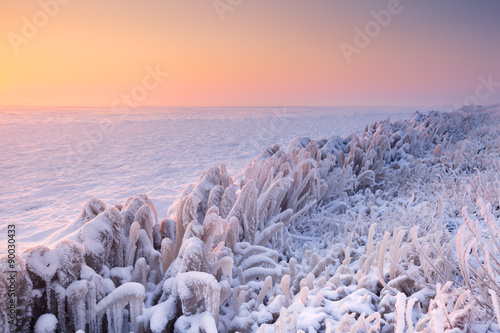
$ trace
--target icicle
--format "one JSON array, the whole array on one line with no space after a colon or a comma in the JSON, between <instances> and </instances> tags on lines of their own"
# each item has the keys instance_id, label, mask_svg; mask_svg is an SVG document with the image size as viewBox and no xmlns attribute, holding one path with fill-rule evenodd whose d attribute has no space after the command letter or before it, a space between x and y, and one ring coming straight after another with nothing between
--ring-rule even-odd
<instances>
[{"instance_id":1,"label":"icicle","mask_svg":"<svg viewBox=\"0 0 500 333\"><path fill-rule=\"evenodd\" d=\"M255 304L255 309L258 309L259 305L262 304L263 301L268 290L272 289L272 277L270 276L268 276L264 281L263 285L260 291Z\"/></svg>"},{"instance_id":2,"label":"icicle","mask_svg":"<svg viewBox=\"0 0 500 333\"><path fill-rule=\"evenodd\" d=\"M123 320L123 311L127 304L130 304L130 307L133 308L134 318L131 318L133 332L137 332L137 326L136 318L142 314L142 306L145 296L145 289L140 283L130 282L122 285L114 290L96 305L96 312L99 328L101 324L103 316L106 314L108 321L108 332L112 332L117 333L122 332ZM130 314L132 316L132 309Z\"/></svg>"},{"instance_id":3,"label":"icicle","mask_svg":"<svg viewBox=\"0 0 500 333\"><path fill-rule=\"evenodd\" d=\"M135 282L141 283L144 287L144 288L148 288L147 287L148 270L146 260L143 258L139 258L136 262L134 268L134 270L132 274L132 281Z\"/></svg>"},{"instance_id":4,"label":"icicle","mask_svg":"<svg viewBox=\"0 0 500 333\"><path fill-rule=\"evenodd\" d=\"M281 280L281 290L283 294L286 298L288 302L288 305L291 305L293 298L291 294L290 285L290 275L284 275Z\"/></svg>"},{"instance_id":5,"label":"icicle","mask_svg":"<svg viewBox=\"0 0 500 333\"><path fill-rule=\"evenodd\" d=\"M308 296L309 288L307 286L303 286L300 292L300 296L301 302L305 305L307 305Z\"/></svg>"},{"instance_id":6,"label":"icicle","mask_svg":"<svg viewBox=\"0 0 500 333\"><path fill-rule=\"evenodd\" d=\"M139 232L141 228L139 224L140 223L135 222L131 224L129 239L126 251L126 266L133 266L134 262L135 254L137 247L136 243L139 236Z\"/></svg>"},{"instance_id":7,"label":"icicle","mask_svg":"<svg viewBox=\"0 0 500 333\"><path fill-rule=\"evenodd\" d=\"M74 326L75 330L85 330L86 318L86 309L85 305L86 297L88 290L88 284L87 280L80 280L74 282L66 289L68 304L71 310L70 315L73 319Z\"/></svg>"},{"instance_id":8,"label":"icicle","mask_svg":"<svg viewBox=\"0 0 500 333\"><path fill-rule=\"evenodd\" d=\"M399 292L396 297L395 312L395 320L394 325L395 333L403 333L404 331L405 325L406 295L403 293Z\"/></svg>"},{"instance_id":9,"label":"icicle","mask_svg":"<svg viewBox=\"0 0 500 333\"><path fill-rule=\"evenodd\" d=\"M59 326L59 333L65 333L66 331L66 310L65 312L66 306L66 290L60 284L56 284L54 290L55 288L55 294L57 302L57 315Z\"/></svg>"},{"instance_id":10,"label":"icicle","mask_svg":"<svg viewBox=\"0 0 500 333\"><path fill-rule=\"evenodd\" d=\"M168 238L164 238L162 241L161 246L161 257L163 272L164 275L166 271L168 269L174 258L173 248L173 244L172 240Z\"/></svg>"}]
</instances>

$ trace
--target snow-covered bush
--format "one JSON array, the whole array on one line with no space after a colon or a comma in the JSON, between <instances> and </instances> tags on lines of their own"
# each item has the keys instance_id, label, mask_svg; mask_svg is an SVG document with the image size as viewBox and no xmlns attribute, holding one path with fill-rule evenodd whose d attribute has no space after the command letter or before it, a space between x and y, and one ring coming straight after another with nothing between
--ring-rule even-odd
<instances>
[{"instance_id":1,"label":"snow-covered bush","mask_svg":"<svg viewBox=\"0 0 500 333\"><path fill-rule=\"evenodd\" d=\"M408 121L381 121L345 138L335 137L324 139L295 138L284 151L277 145L265 148L261 154L248 163L237 179L232 179L224 166L210 168L201 175L197 183L186 187L160 223L153 201L145 193L131 197L122 205L109 206L94 197L85 204L79 217L40 246L27 250L17 261L17 331L164 332L461 332L500 331L500 146L500 128L496 108L465 108L451 113L417 113ZM1 260L0 295L4 299L8 288L6 259ZM10 330L6 308L0 310L0 326L6 331Z\"/></svg>"}]
</instances>

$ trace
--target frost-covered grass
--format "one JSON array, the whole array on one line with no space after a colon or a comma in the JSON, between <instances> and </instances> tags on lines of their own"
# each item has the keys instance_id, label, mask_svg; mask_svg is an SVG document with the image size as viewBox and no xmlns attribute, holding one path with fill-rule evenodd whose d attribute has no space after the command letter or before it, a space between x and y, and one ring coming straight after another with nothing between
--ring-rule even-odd
<instances>
[{"instance_id":1,"label":"frost-covered grass","mask_svg":"<svg viewBox=\"0 0 500 333\"><path fill-rule=\"evenodd\" d=\"M195 182L199 174L211 166L224 163L233 177L266 146L277 143L285 146L295 136L328 137L334 134L344 136L363 129L365 125L389 117L393 120L408 119L415 110L430 110L430 107L395 107L391 108L373 107L336 107L232 108L136 108L127 114L116 114L108 108L74 109L0 109L0 255L6 250L7 224L16 223L18 253L37 245L76 218L83 203L93 197L101 198L107 203L123 203L127 198L143 192L153 199L159 215L166 218L168 208L187 184Z\"/></svg>"},{"instance_id":2,"label":"frost-covered grass","mask_svg":"<svg viewBox=\"0 0 500 333\"><path fill-rule=\"evenodd\" d=\"M251 332L500 332L500 120L498 107L467 108L451 113L417 113L408 121L381 121L345 138L338 137L316 140L298 138L291 140L286 150L276 145L268 147L248 164L237 179L223 166L210 168L200 175L198 182L185 188L161 222L152 199L143 194L131 197L122 205L109 206L95 198L88 201L75 221L52 237L53 247L38 246L25 252L18 266L18 331L47 330L57 324L58 332L90 331L101 332ZM0 325L8 332L6 309L0 309ZM5 275L2 271L0 297L7 299ZM8 270L4 259L1 270Z\"/></svg>"}]
</instances>

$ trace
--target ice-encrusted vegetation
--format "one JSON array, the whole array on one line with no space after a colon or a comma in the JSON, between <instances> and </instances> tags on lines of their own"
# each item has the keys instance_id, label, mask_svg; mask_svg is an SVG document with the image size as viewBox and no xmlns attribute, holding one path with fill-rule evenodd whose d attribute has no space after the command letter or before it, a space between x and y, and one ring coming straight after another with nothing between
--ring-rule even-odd
<instances>
[{"instance_id":1,"label":"ice-encrusted vegetation","mask_svg":"<svg viewBox=\"0 0 500 333\"><path fill-rule=\"evenodd\" d=\"M160 221L154 203L144 194L131 197L122 205L109 206L97 198L89 199L76 220L41 245L28 250L17 258L17 325L10 328L5 307L0 309L0 325L4 331L76 332L251 332L500 332L500 130L498 108L467 108L450 113L417 113L408 121L382 121L346 138L335 137L321 140L298 138L291 141L285 151L277 146L268 147L247 165L239 177L233 179L224 166L210 168L201 175L197 183L187 187L169 210L168 217ZM1 259L0 298L7 299L7 259Z\"/></svg>"}]
</instances>

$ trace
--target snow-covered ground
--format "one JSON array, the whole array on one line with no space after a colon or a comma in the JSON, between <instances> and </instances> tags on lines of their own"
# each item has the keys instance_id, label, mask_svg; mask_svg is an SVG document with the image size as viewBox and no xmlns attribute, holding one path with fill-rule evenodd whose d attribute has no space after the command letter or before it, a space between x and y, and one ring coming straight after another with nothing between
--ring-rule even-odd
<instances>
[{"instance_id":1,"label":"snow-covered ground","mask_svg":"<svg viewBox=\"0 0 500 333\"><path fill-rule=\"evenodd\" d=\"M196 181L200 173L207 168L225 163L232 176L265 147L275 143L285 146L292 137L303 136L318 138L334 135L344 136L363 129L366 125L390 117L394 120L407 118L413 112L440 108L422 107L345 107L341 108L211 108L132 109L128 114L116 114L108 109L0 109L0 254L5 250L6 225L14 222L17 226L18 246L20 250L42 243L51 234L76 218L84 202L95 196L109 204L122 203L133 194L146 193L154 201L160 216L165 217L169 206L186 185Z\"/></svg>"},{"instance_id":2,"label":"snow-covered ground","mask_svg":"<svg viewBox=\"0 0 500 333\"><path fill-rule=\"evenodd\" d=\"M117 115L72 112L69 116L39 114L28 117L17 114L4 114L5 153L1 156L7 181L1 209L11 214L1 223L16 223L19 244L27 231L26 243L44 243L16 257L17 323L9 325L9 308L0 308L0 326L3 330L59 332L326 332L500 332L500 106L468 108L449 113L436 112L408 114L399 110L363 110L352 116L353 109L294 109L274 112L270 109L207 110L139 112L119 120ZM65 222L44 220L40 211L49 207L23 206L27 200L42 202L44 197L58 197L48 204L59 210L59 191L81 191L68 199L82 209L65 216ZM8 299L10 262L5 257L0 260L0 299ZM164 193L165 178L172 178L176 193ZM27 195L11 187L31 185ZM36 134L18 130L31 127L37 129ZM16 143L20 135L26 135L23 144ZM199 177L181 175L199 171ZM16 157L16 148L25 153Z\"/></svg>"}]
</instances>

